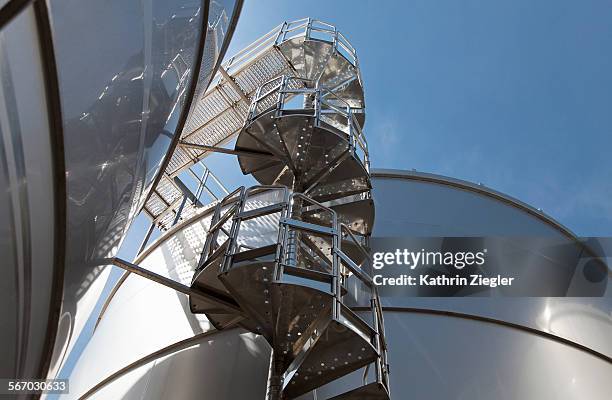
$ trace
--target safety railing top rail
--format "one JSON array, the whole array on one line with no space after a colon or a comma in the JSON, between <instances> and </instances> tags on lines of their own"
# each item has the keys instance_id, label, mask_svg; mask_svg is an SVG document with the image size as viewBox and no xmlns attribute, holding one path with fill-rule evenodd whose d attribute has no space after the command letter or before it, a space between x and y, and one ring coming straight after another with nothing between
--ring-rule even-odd
<instances>
[{"instance_id":1,"label":"safety railing top rail","mask_svg":"<svg viewBox=\"0 0 612 400\"><path fill-rule=\"evenodd\" d=\"M371 257L370 254L362 244L360 240L358 239L350 228L350 227L343 223L340 223L340 230L341 236L346 239L346 238L350 239L359 250L365 257L366 259L371 261ZM372 279L370 276L370 282Z\"/></svg>"},{"instance_id":2,"label":"safety railing top rail","mask_svg":"<svg viewBox=\"0 0 612 400\"><path fill-rule=\"evenodd\" d=\"M229 193L218 203L222 207L226 205L236 201L237 200L241 197L243 192L246 190L244 186L241 186Z\"/></svg>"},{"instance_id":3,"label":"safety railing top rail","mask_svg":"<svg viewBox=\"0 0 612 400\"><path fill-rule=\"evenodd\" d=\"M320 203L301 193L291 193L291 201L293 205L297 199L301 200L309 205L318 207L318 209L323 210L329 213L332 217L331 219L333 228L338 224L337 214L334 210ZM304 207L303 203L301 207ZM290 216L294 216L291 213Z\"/></svg>"},{"instance_id":4,"label":"safety railing top rail","mask_svg":"<svg viewBox=\"0 0 612 400\"><path fill-rule=\"evenodd\" d=\"M346 120L347 131L350 146L355 152L358 148L362 154L362 162L369 170L369 153L367 141L358 116L363 113L363 108L352 107L347 101L332 90L309 79L299 77L283 75L273 79L258 88L249 109L245 124L249 124L256 120L262 114L276 108L277 113L289 110L293 111L302 109L319 120L327 114L338 116ZM312 95L312 108L305 109L302 104L297 109L291 101L297 95ZM277 96L275 104L270 105L269 98ZM260 104L265 105L260 109Z\"/></svg>"},{"instance_id":5,"label":"safety railing top rail","mask_svg":"<svg viewBox=\"0 0 612 400\"><path fill-rule=\"evenodd\" d=\"M281 28L284 24L280 24L270 31L262 36L240 51L225 61L222 66L230 75L234 75L238 71L245 67L257 58L257 56L276 44L276 39ZM214 87L214 83L219 80L221 76L220 73L209 87Z\"/></svg>"},{"instance_id":6,"label":"safety railing top rail","mask_svg":"<svg viewBox=\"0 0 612 400\"><path fill-rule=\"evenodd\" d=\"M315 19L307 18L288 22L280 24L225 61L222 66L230 75L234 75L238 71L242 69L252 62L262 53L272 47L280 45L283 41L302 36L307 40L313 39L320 40L324 40L333 44L335 50L347 58L348 61L357 68L358 62L356 51L348 39L332 25ZM223 77L217 75L211 87ZM358 68L356 73L360 74Z\"/></svg>"},{"instance_id":7,"label":"safety railing top rail","mask_svg":"<svg viewBox=\"0 0 612 400\"><path fill-rule=\"evenodd\" d=\"M270 80L258 88L252 101L248 117L251 116L255 106L259 103L274 95L287 90L288 85L292 84L294 92L292 93L302 93L309 92L308 87L314 87L316 83L312 80L304 78L291 76L281 75Z\"/></svg>"},{"instance_id":8,"label":"safety railing top rail","mask_svg":"<svg viewBox=\"0 0 612 400\"><path fill-rule=\"evenodd\" d=\"M334 49L347 58L348 61L356 67L358 67L358 60L355 48L352 45L347 38L332 25L319 20L308 18L285 23L281 25L275 44L277 45L287 40L303 36L307 40L322 40L333 43Z\"/></svg>"},{"instance_id":9,"label":"safety railing top rail","mask_svg":"<svg viewBox=\"0 0 612 400\"><path fill-rule=\"evenodd\" d=\"M287 187L279 185L255 185L245 189L245 197L247 198L253 195L258 194L263 192L276 191L283 193L283 198L288 198L289 194L289 190Z\"/></svg>"}]
</instances>

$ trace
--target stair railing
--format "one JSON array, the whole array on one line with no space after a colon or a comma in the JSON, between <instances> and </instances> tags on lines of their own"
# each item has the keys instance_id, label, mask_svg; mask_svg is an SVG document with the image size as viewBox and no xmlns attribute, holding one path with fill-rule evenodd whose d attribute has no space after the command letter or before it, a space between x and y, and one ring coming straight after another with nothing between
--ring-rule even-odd
<instances>
[{"instance_id":1,"label":"stair railing","mask_svg":"<svg viewBox=\"0 0 612 400\"><path fill-rule=\"evenodd\" d=\"M357 108L353 107L344 99L328 88L324 87L318 87L317 100L318 107L316 116L328 113L340 115L345 118L348 132L350 151L359 158L369 172L369 155L367 143L363 130L357 116L363 112L363 108ZM359 150L363 155L358 157ZM342 103L341 106L335 103ZM331 101L332 98L335 102Z\"/></svg>"},{"instance_id":2,"label":"stair railing","mask_svg":"<svg viewBox=\"0 0 612 400\"><path fill-rule=\"evenodd\" d=\"M239 240L241 224L247 220L264 217L271 214L280 213L276 245L274 280L281 281L284 273L291 239L290 231L296 232L310 232L320 236L331 237L331 292L333 296L332 317L339 320L344 318L356 323L355 315L342 315L343 301L343 286L347 277L353 275L369 288L373 335L369 338L378 355L375 363L375 380L389 390L389 372L383 313L377 289L369 271L351 259L341 248L342 239L351 241L358 250L363 253L366 260L371 258L369 253L348 226L340 222L335 211L301 193L291 193L286 186L259 185L248 188L240 187L222 199L216 207L202 255L204 261L227 243L221 271L227 271L231 266L233 256L240 251ZM329 225L318 225L303 221L300 210L309 206L330 214ZM248 208L249 200L275 191L279 193L268 204ZM217 243L220 231L228 237L223 244ZM223 227L232 217L232 224L229 232ZM364 373L364 383L367 376L367 368Z\"/></svg>"},{"instance_id":3,"label":"stair railing","mask_svg":"<svg viewBox=\"0 0 612 400\"><path fill-rule=\"evenodd\" d=\"M355 108L329 88L321 86L312 80L293 76L283 75L267 82L258 88L251 104L245 124L250 124L264 113L276 107L275 117L282 117L286 111L304 110L304 116L313 116L317 125L322 121L334 126L334 116L340 117L347 122L342 124L346 128L336 127L346 132L349 144L349 151L362 162L368 172L370 167L368 144L358 117L363 112L363 108ZM289 107L291 100L300 95L313 97L313 110L304 108L301 103L299 107Z\"/></svg>"},{"instance_id":4,"label":"stair railing","mask_svg":"<svg viewBox=\"0 0 612 400\"><path fill-rule=\"evenodd\" d=\"M312 232L319 236L331 237L331 248L336 247L339 242L339 233L337 229L338 223L337 215L335 211L301 193L291 193L290 200L289 210L292 210L299 203L298 209L304 209L307 205L314 206L330 215L330 226L316 225L302 221L302 216L294 212L290 212L287 217L280 220L279 239L279 247L277 267L275 274L275 278L278 282L282 279L285 265L289 258L295 256L290 252L297 251L296 243L290 243L292 240L297 241L301 240L290 233ZM330 272L333 278L331 292L336 293L337 287L340 283L337 279L339 268L339 260L332 250L329 255L331 259L331 268Z\"/></svg>"},{"instance_id":5,"label":"stair railing","mask_svg":"<svg viewBox=\"0 0 612 400\"><path fill-rule=\"evenodd\" d=\"M390 391L389 382L389 375L388 352L387 344L385 336L384 313L380 301L377 288L374 288L375 296L372 303L374 312L376 317L377 335L377 348L379 355L377 361L376 378L378 382L385 386L388 392Z\"/></svg>"},{"instance_id":6,"label":"stair railing","mask_svg":"<svg viewBox=\"0 0 612 400\"><path fill-rule=\"evenodd\" d=\"M368 287L370 291L370 309L373 319L373 324L374 336L372 339L372 343L376 349L379 356L376 361L376 381L385 386L389 391L389 381L388 352L385 334L385 330L383 313L377 288L372 279L370 273L357 265L344 253L340 250L338 250L340 257L344 262L344 266L348 269L348 273L351 273ZM366 249L362 246L360 242L352 232L348 226L341 224L342 235L346 234L345 238L350 238L358 248L371 261L370 256ZM364 374L364 382L367 374L367 369ZM372 263L366 263L368 266Z\"/></svg>"},{"instance_id":7,"label":"stair railing","mask_svg":"<svg viewBox=\"0 0 612 400\"><path fill-rule=\"evenodd\" d=\"M241 224L246 221L267 216L271 214L280 213L281 219L286 217L290 200L288 187L275 185L257 185L243 190L239 207L234 214L231 231L232 239L227 248L226 253L221 271L226 271L230 269L232 265L233 256L239 252L244 245L240 244L240 234ZM279 200L263 206L250 209L246 208L252 198L257 195L274 192L279 193ZM280 244L280 235L275 242Z\"/></svg>"},{"instance_id":8,"label":"stair railing","mask_svg":"<svg viewBox=\"0 0 612 400\"><path fill-rule=\"evenodd\" d=\"M234 74L256 60L258 56L273 46L277 47L285 41L300 37L304 37L307 40L323 40L333 44L334 51L338 52L344 56L351 64L355 66L359 75L359 63L355 49L347 38L332 25L318 20L307 18L297 20L283 23L277 26L228 59L222 66L230 75ZM221 75L217 75L214 80L221 79Z\"/></svg>"},{"instance_id":9,"label":"stair railing","mask_svg":"<svg viewBox=\"0 0 612 400\"><path fill-rule=\"evenodd\" d=\"M241 203L244 197L245 187L241 186L224 197L215 207L204 246L201 255L197 270L200 270L216 251L221 247L225 245L229 246L235 235L233 232L233 225L228 232L223 226L238 212ZM226 241L220 245L218 242L220 232L223 232L227 237Z\"/></svg>"},{"instance_id":10,"label":"stair railing","mask_svg":"<svg viewBox=\"0 0 612 400\"><path fill-rule=\"evenodd\" d=\"M355 49L347 38L332 25L319 20L308 18L298 20L284 23L280 27L275 41L275 45L279 45L285 41L297 38L302 37L306 40L317 40L326 41L333 44L334 51L341 53L353 66L358 67L358 59Z\"/></svg>"}]
</instances>

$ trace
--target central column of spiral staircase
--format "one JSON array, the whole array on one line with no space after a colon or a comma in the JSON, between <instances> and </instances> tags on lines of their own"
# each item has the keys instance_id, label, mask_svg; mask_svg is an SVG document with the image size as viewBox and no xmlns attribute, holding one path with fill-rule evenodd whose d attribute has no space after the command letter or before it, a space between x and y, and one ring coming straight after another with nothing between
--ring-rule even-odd
<instances>
[{"instance_id":1,"label":"central column of spiral staircase","mask_svg":"<svg viewBox=\"0 0 612 400\"><path fill-rule=\"evenodd\" d=\"M332 398L337 399L389 399L384 323L378 296L368 270L366 245L374 219L367 146L362 130L365 117L363 91L356 55L349 43L333 26L309 19L298 26L286 24L279 34L276 45L293 67L294 75L278 77L260 87L253 99L247 119L237 139L235 149L243 173L252 175L262 186L237 189L217 205L199 266L191 286L220 299L222 304L200 296L189 298L193 313L204 313L217 329L239 325L266 338L272 349L267 396L269 400L296 398L359 369L374 365L374 381ZM366 298L369 312L367 318L352 311L349 304Z\"/></svg>"}]
</instances>

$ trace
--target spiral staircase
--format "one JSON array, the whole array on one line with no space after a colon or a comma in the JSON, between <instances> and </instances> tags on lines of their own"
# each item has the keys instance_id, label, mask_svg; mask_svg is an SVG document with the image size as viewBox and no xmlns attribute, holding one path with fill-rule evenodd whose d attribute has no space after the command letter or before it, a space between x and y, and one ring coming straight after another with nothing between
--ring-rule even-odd
<instances>
[{"instance_id":1,"label":"spiral staircase","mask_svg":"<svg viewBox=\"0 0 612 400\"><path fill-rule=\"evenodd\" d=\"M267 394L269 400L298 398L328 383L363 369L363 384L332 399L389 399L388 365L382 308L369 270L367 245L374 218L367 145L362 129L365 117L363 89L356 55L346 40L333 26L309 19L307 25L294 30L288 25L280 32L274 44L292 66L291 73L275 77L259 87L252 97L245 121L231 153L236 155L243 173L252 175L261 185L236 189L217 204L199 264L192 281L192 292L206 295L190 295L191 312L205 315L217 329L238 325L266 338L272 349ZM359 305L359 314L351 309Z\"/></svg>"}]
</instances>

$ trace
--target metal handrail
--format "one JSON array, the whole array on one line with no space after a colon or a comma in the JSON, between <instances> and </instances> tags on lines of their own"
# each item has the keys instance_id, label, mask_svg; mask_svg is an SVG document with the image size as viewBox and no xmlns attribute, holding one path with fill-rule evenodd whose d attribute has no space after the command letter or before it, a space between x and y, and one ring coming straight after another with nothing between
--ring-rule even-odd
<instances>
[{"instance_id":1,"label":"metal handrail","mask_svg":"<svg viewBox=\"0 0 612 400\"><path fill-rule=\"evenodd\" d=\"M389 385L389 374L388 353L388 349L386 339L384 332L385 332L384 315L377 289L374 287L375 293L375 300L374 298L378 330L378 349L380 357L378 360L378 373L383 376L378 376L378 381L384 385L388 391L390 390ZM382 335L379 333L382 332Z\"/></svg>"},{"instance_id":2,"label":"metal handrail","mask_svg":"<svg viewBox=\"0 0 612 400\"><path fill-rule=\"evenodd\" d=\"M268 190L277 190L285 192L288 192L288 188L286 186L278 185L257 185L246 188L246 192L245 193L247 197L251 194L254 194Z\"/></svg>"},{"instance_id":3,"label":"metal handrail","mask_svg":"<svg viewBox=\"0 0 612 400\"><path fill-rule=\"evenodd\" d=\"M348 234L352 241L356 244L359 249L366 257L368 259L371 261L371 257L369 253L356 237L352 232L350 228L346 224L342 223L340 224L341 230L341 232L344 231Z\"/></svg>"},{"instance_id":4,"label":"metal handrail","mask_svg":"<svg viewBox=\"0 0 612 400\"><path fill-rule=\"evenodd\" d=\"M242 68L251 61L256 58L257 55L271 47L271 46L276 44L276 39L284 24L280 24L270 31L262 36L240 51L223 63L223 68L228 72Z\"/></svg>"},{"instance_id":5,"label":"metal handrail","mask_svg":"<svg viewBox=\"0 0 612 400\"><path fill-rule=\"evenodd\" d=\"M270 80L258 88L250 107L245 125L249 125L263 114L275 108L273 104L259 111L259 106L261 102L277 94L276 109L277 115L281 115L282 111L288 111L285 106L295 95L304 94L310 94L314 96L314 109L307 114L316 118L318 125L322 115L331 114L338 115L346 119L347 133L350 149L358 159L357 148L363 152L362 162L369 171L369 152L366 138L361 125L358 120L357 115L364 109L353 107L343 98L329 88L320 86L315 81L300 77L284 75ZM290 87L293 82L299 82L302 87L296 88ZM341 106L330 101L330 97L345 105Z\"/></svg>"},{"instance_id":6,"label":"metal handrail","mask_svg":"<svg viewBox=\"0 0 612 400\"><path fill-rule=\"evenodd\" d=\"M219 246L214 247L213 245L217 243L218 236L220 229L229 219L233 215L241 208L240 205L246 191L245 186L241 186L236 189L227 195L215 206L215 210L211 219L210 225L202 252L200 261L198 265L198 269L204 265L206 261L214 252ZM227 241L229 240L228 247L231 247L232 243L232 231L230 230ZM222 207L232 204L226 212L222 214Z\"/></svg>"},{"instance_id":7,"label":"metal handrail","mask_svg":"<svg viewBox=\"0 0 612 400\"><path fill-rule=\"evenodd\" d=\"M334 227L337 223L337 213L332 209L328 207L323 205L322 203L318 202L302 193L292 193L291 197L292 199L298 197L310 204L318 207L332 214L333 217L332 222Z\"/></svg>"},{"instance_id":8,"label":"metal handrail","mask_svg":"<svg viewBox=\"0 0 612 400\"><path fill-rule=\"evenodd\" d=\"M239 187L233 191L227 194L219 203L220 206L224 206L236 200L232 198L238 195L238 199L240 197L240 193L246 188L243 186L241 186Z\"/></svg>"},{"instance_id":9,"label":"metal handrail","mask_svg":"<svg viewBox=\"0 0 612 400\"><path fill-rule=\"evenodd\" d=\"M375 334L374 343L380 357L377 361L377 366L376 373L378 382L383 384L389 391L388 382L387 342L384 333L385 331L383 313L377 288L368 273L363 271L355 265L351 265L351 263L347 263L347 267L353 272L355 276L363 282L370 288L371 294L371 310L373 317ZM340 226L341 231L348 233L348 237L352 240L368 259L372 260L369 254L359 242L348 226L341 223ZM346 257L343 252L341 255Z\"/></svg>"},{"instance_id":10,"label":"metal handrail","mask_svg":"<svg viewBox=\"0 0 612 400\"><path fill-rule=\"evenodd\" d=\"M258 55L267 50L273 46L278 46L285 41L303 36L307 40L324 40L333 44L334 50L342 54L346 53L348 55L347 60L356 67L358 67L358 59L355 49L347 38L332 25L319 20L306 18L287 22L280 24L228 59L222 65L225 70L232 73L243 68L256 59ZM317 32L325 34L328 38L324 39L313 37L312 32ZM215 80L222 79L222 76L217 76ZM287 35L292 33L297 33L291 36Z\"/></svg>"},{"instance_id":11,"label":"metal handrail","mask_svg":"<svg viewBox=\"0 0 612 400\"><path fill-rule=\"evenodd\" d=\"M346 59L356 67L358 66L358 59L355 49L345 35L338 31L335 26L319 20L308 18L295 21L285 23L280 26L275 45L278 45L282 42L303 36L307 40L323 40L333 44L335 51L345 56L341 49L346 53ZM314 36L312 32L317 32L323 34L324 38ZM298 31L298 33L288 37L287 35Z\"/></svg>"}]
</instances>

